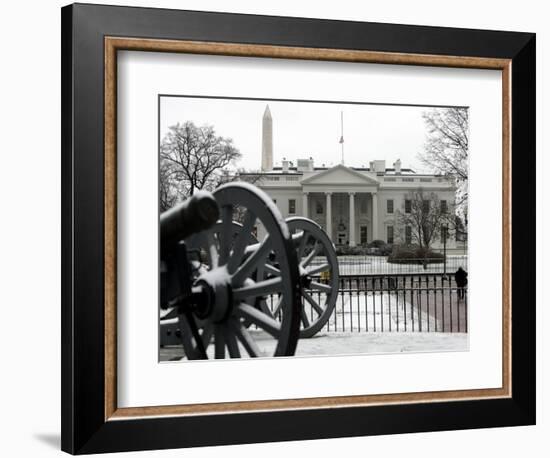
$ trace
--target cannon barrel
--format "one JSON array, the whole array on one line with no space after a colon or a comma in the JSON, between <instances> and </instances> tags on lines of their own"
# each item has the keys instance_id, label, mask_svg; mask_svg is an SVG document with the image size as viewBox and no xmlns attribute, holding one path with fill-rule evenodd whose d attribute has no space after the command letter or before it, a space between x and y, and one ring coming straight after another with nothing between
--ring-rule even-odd
<instances>
[{"instance_id":1,"label":"cannon barrel","mask_svg":"<svg viewBox=\"0 0 550 458\"><path fill-rule=\"evenodd\" d=\"M160 219L160 225L161 245L168 246L193 234L209 228L218 220L219 214L219 209L216 201L210 192L203 191L199 191L182 203L161 214Z\"/></svg>"}]
</instances>

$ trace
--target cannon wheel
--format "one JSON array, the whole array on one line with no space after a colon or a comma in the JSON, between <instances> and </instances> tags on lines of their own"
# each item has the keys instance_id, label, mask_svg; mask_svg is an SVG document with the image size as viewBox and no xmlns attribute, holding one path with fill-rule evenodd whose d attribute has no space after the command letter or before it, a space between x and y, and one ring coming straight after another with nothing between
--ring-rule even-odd
<instances>
[{"instance_id":1,"label":"cannon wheel","mask_svg":"<svg viewBox=\"0 0 550 458\"><path fill-rule=\"evenodd\" d=\"M188 251L188 259L191 265L192 282L196 279L199 275L208 269L210 255L208 242L206 237L213 239L217 245L220 238L220 233L222 229L222 224L219 220L210 230L211 234L206 235L202 232L197 233L190 236L185 239L185 243ZM160 328L161 338L161 346L181 344L181 333L180 324L178 318L177 308L171 308L164 312L161 312ZM233 238L236 238L242 231L242 224L233 220ZM250 233L247 238L248 245L256 245L258 241L254 234ZM197 347L186 347L192 353L197 353ZM195 318L196 322L202 324L199 327L200 332L204 332L202 328L203 322ZM189 345L188 341L185 345Z\"/></svg>"},{"instance_id":2,"label":"cannon wheel","mask_svg":"<svg viewBox=\"0 0 550 458\"><path fill-rule=\"evenodd\" d=\"M335 307L338 295L339 277L339 271L337 258L334 247L328 236L319 225L307 218L299 217L293 217L286 220L298 258L299 264L301 302L300 313L300 338L310 338L320 331L328 321ZM258 273L259 278L268 278L279 275L279 268L273 261L267 260L265 265L261 267ZM269 308L262 300L261 307L265 314L270 314L274 318L278 320L281 301L273 308Z\"/></svg>"},{"instance_id":3,"label":"cannon wheel","mask_svg":"<svg viewBox=\"0 0 550 458\"><path fill-rule=\"evenodd\" d=\"M286 220L296 248L299 264L299 269L301 280L301 291L302 301L300 337L305 338L312 337L323 328L329 319L335 307L338 295L339 277L339 271L337 258L334 247L328 236L319 225L309 219L300 217L293 217Z\"/></svg>"},{"instance_id":4,"label":"cannon wheel","mask_svg":"<svg viewBox=\"0 0 550 458\"><path fill-rule=\"evenodd\" d=\"M297 256L288 228L278 209L266 194L247 183L232 183L219 187L213 194L220 208L220 220L214 227L193 236L189 242L190 247L201 247L206 253L206 262L199 267L196 281L211 281L218 284L229 285L223 317L209 317L200 319L189 313L178 315L184 350L189 359L208 358L208 347L213 344L213 356L217 359L227 357L240 358L242 348L250 357L269 356L294 356L299 335L301 300ZM273 278L260 278L256 274L265 262L268 253L273 253L280 268L279 275ZM254 305L257 301L272 295L279 297L279 320L275 320L271 314ZM259 222L268 234L261 242L250 244L253 230ZM269 353L261 350L257 340L265 341L269 336L272 340ZM239 212L242 225L234 223L235 212ZM216 296L215 307L224 301Z\"/></svg>"}]
</instances>

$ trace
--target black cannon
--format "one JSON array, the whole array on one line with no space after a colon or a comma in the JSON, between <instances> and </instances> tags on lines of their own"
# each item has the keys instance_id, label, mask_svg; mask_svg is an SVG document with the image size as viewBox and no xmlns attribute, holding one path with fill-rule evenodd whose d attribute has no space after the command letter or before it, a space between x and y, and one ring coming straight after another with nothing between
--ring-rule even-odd
<instances>
[{"instance_id":1,"label":"black cannon","mask_svg":"<svg viewBox=\"0 0 550 458\"><path fill-rule=\"evenodd\" d=\"M338 269L334 249L325 233L314 223L306 219L291 219L285 221L271 199L259 189L247 183L233 183L219 187L213 194L201 192L161 216L161 346L181 342L187 359L226 358L294 355L298 338L312 336L325 324L333 310L337 295ZM264 234L260 242L256 237L259 229Z\"/></svg>"}]
</instances>

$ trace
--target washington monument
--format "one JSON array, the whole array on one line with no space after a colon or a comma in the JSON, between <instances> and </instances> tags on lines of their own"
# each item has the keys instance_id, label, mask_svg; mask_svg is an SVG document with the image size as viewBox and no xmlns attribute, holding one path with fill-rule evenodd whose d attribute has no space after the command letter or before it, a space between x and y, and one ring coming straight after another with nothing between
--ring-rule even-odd
<instances>
[{"instance_id":1,"label":"washington monument","mask_svg":"<svg viewBox=\"0 0 550 458\"><path fill-rule=\"evenodd\" d=\"M262 124L262 160L261 171L271 171L273 168L273 138L272 119L269 107L267 104L263 115Z\"/></svg>"}]
</instances>

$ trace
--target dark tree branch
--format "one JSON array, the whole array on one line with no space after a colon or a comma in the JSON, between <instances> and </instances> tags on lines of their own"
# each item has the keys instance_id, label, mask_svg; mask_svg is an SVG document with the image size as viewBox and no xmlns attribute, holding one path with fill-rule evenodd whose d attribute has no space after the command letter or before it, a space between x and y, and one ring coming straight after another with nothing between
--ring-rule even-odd
<instances>
[{"instance_id":1,"label":"dark tree branch","mask_svg":"<svg viewBox=\"0 0 550 458\"><path fill-rule=\"evenodd\" d=\"M222 174L223 169L236 161L241 156L239 151L234 147L231 139L216 136L213 126L196 126L190 121L170 127L168 132L162 140L160 147L160 159L161 163L160 180L160 191L161 209L171 206L193 194L197 190L202 189L213 190L219 182L218 175Z\"/></svg>"}]
</instances>

